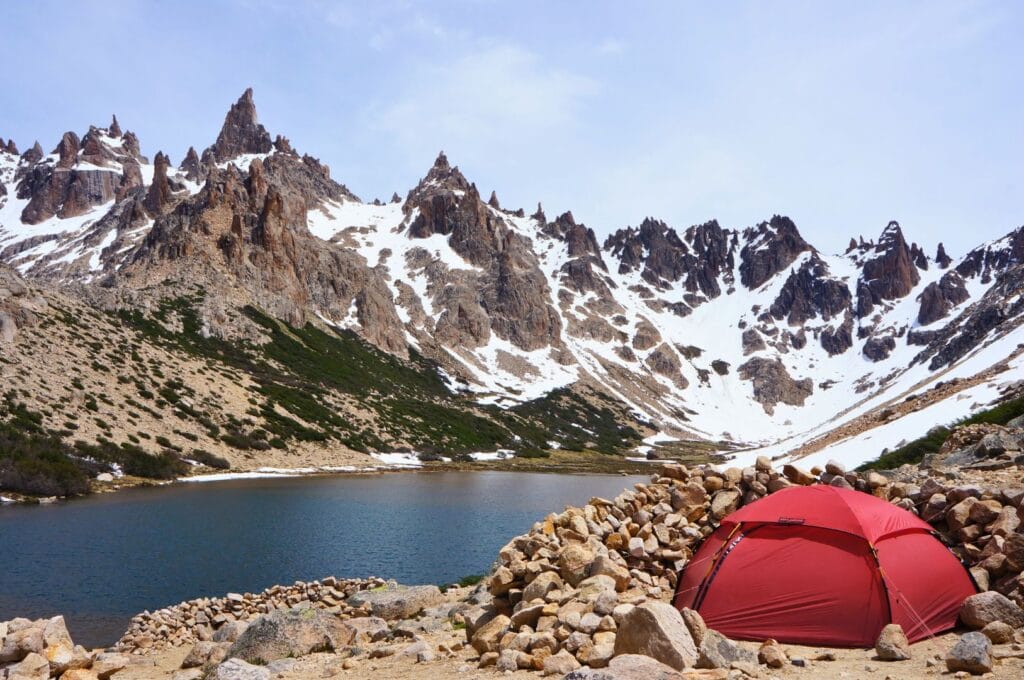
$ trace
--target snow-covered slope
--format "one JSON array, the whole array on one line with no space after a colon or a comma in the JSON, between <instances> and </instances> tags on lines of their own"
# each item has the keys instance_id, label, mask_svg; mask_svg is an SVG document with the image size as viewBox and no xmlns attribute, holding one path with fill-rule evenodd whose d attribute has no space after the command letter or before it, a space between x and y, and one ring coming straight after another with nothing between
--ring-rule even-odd
<instances>
[{"instance_id":1,"label":"snow-covered slope","mask_svg":"<svg viewBox=\"0 0 1024 680\"><path fill-rule=\"evenodd\" d=\"M852 241L845 254L823 254L805 241L791 221L781 215L749 228L729 229L712 222L678 230L652 218L614 233L602 244L568 212L550 221L539 206L534 215L502 208L493 194L488 202L442 154L416 188L388 203L359 201L310 156L299 157L282 136L273 141L256 119L250 91L232 109L217 142L200 156L191 148L179 168L141 156L135 137L116 128L91 128L81 142L70 132L49 156L36 148L20 156L0 150L0 257L25 275L54 282L132 287L134 279L121 271L147 265L136 254L145 242L192 220L219 218L217 192L234 186L232 234L252 229L253 248L277 248L281 239L260 232L277 182L288 190L289 209L275 205L287 230L362 259L367 278L384 281L385 296L341 293L296 296L311 308L295 311L336 327L352 329L375 343L382 317L400 328L397 341L436 361L451 387L480 402L502 406L537 398L557 389L584 383L626 403L637 416L667 435L726 441L778 453L795 448L890 402L925 393L937 381L971 377L1014 354L1020 336L1024 227L952 261L940 244L933 258L905 238L896 222L884 226L877 241ZM876 443L902 436L929 418L963 415L993 392L991 380L964 399L946 399L897 424L874 429L863 459L877 454ZM316 272L292 272L297 285ZM189 256L176 246L173 257Z\"/></svg>"}]
</instances>

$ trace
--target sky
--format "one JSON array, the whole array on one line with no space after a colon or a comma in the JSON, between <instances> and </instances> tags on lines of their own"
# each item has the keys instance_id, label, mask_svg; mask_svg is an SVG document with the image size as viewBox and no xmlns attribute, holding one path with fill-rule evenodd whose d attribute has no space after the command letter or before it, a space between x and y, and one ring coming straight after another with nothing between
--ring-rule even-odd
<instances>
[{"instance_id":1,"label":"sky","mask_svg":"<svg viewBox=\"0 0 1024 680\"><path fill-rule=\"evenodd\" d=\"M602 237L653 216L680 229L712 219L738 229L783 213L792 217L806 238L824 251L842 251L851 236L876 237L891 218L900 222L908 239L932 249L939 240L955 255L1024 223L1024 3L947 0L910 1L640 2L565 1L331 2L324 0L181 0L163 3L125 0L5 0L0 9L7 66L0 70L0 137L14 139L23 150L37 138L48 152L65 131L107 125L112 113L139 137L145 154L163 150L178 164L190 144L200 150L214 141L229 105L251 85L262 124L329 165L333 176L365 200L405 194L426 172L441 149L486 196L494 188L504 207L533 209L539 200L550 218L568 209Z\"/></svg>"}]
</instances>

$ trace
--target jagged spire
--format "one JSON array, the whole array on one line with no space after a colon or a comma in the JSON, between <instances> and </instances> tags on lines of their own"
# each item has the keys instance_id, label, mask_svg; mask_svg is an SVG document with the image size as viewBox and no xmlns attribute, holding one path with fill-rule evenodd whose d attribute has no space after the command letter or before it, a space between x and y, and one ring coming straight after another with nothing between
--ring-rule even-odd
<instances>
[{"instance_id":1,"label":"jagged spire","mask_svg":"<svg viewBox=\"0 0 1024 680\"><path fill-rule=\"evenodd\" d=\"M942 242L940 242L937 247L935 260L941 270L949 267L952 261L952 260L947 253Z\"/></svg>"},{"instance_id":2,"label":"jagged spire","mask_svg":"<svg viewBox=\"0 0 1024 680\"><path fill-rule=\"evenodd\" d=\"M500 209L500 204L495 191L493 189L488 202L489 206L495 209Z\"/></svg>"},{"instance_id":3,"label":"jagged spire","mask_svg":"<svg viewBox=\"0 0 1024 680\"><path fill-rule=\"evenodd\" d=\"M445 154L443 150L440 151L433 164L432 169L434 169L446 171L452 169Z\"/></svg>"},{"instance_id":4,"label":"jagged spire","mask_svg":"<svg viewBox=\"0 0 1024 680\"><path fill-rule=\"evenodd\" d=\"M546 222L546 216L542 207L541 202L538 202L536 211L531 216L531 218L542 224Z\"/></svg>"},{"instance_id":5,"label":"jagged spire","mask_svg":"<svg viewBox=\"0 0 1024 680\"><path fill-rule=\"evenodd\" d=\"M397 192L393 192L393 194L390 201L392 203L400 203L401 199Z\"/></svg>"},{"instance_id":6,"label":"jagged spire","mask_svg":"<svg viewBox=\"0 0 1024 680\"><path fill-rule=\"evenodd\" d=\"M269 133L258 121L253 98L253 88L248 88L230 109L215 143L211 148L214 157L219 163L247 153L269 153L273 146Z\"/></svg>"},{"instance_id":7,"label":"jagged spire","mask_svg":"<svg viewBox=\"0 0 1024 680\"><path fill-rule=\"evenodd\" d=\"M167 170L170 164L169 158L163 152L158 152L154 160L154 174L153 181L147 193L144 204L149 213L154 217L162 213L164 208L170 202L171 191L167 176Z\"/></svg>"},{"instance_id":8,"label":"jagged spire","mask_svg":"<svg viewBox=\"0 0 1024 680\"><path fill-rule=\"evenodd\" d=\"M121 137L122 131L117 119L116 114L112 116L112 121L108 129L109 135L113 137Z\"/></svg>"}]
</instances>

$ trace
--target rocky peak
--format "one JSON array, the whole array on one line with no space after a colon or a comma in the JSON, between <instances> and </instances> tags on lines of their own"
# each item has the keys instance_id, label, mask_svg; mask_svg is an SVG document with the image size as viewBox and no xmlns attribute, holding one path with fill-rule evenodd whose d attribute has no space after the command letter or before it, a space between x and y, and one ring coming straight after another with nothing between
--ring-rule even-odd
<instances>
[{"instance_id":1,"label":"rocky peak","mask_svg":"<svg viewBox=\"0 0 1024 680\"><path fill-rule=\"evenodd\" d=\"M273 143L275 150L281 153L295 153L288 139L281 135L277 135Z\"/></svg>"},{"instance_id":2,"label":"rocky peak","mask_svg":"<svg viewBox=\"0 0 1024 680\"><path fill-rule=\"evenodd\" d=\"M393 192L393 194L390 200L390 203L395 204L401 203L401 199L397 192Z\"/></svg>"},{"instance_id":3,"label":"rocky peak","mask_svg":"<svg viewBox=\"0 0 1024 680\"><path fill-rule=\"evenodd\" d=\"M601 269L607 269L601 259L601 250L593 230L583 225L576 223L571 212L568 211L557 217L554 222L544 226L544 232L563 241L567 244L568 253L570 257L582 257L588 255L594 256L600 260Z\"/></svg>"},{"instance_id":4,"label":"rocky peak","mask_svg":"<svg viewBox=\"0 0 1024 680\"><path fill-rule=\"evenodd\" d=\"M947 316L952 308L967 300L969 296L962 277L954 270L945 273L938 281L934 281L927 285L918 298L920 302L918 321L921 325L928 325Z\"/></svg>"},{"instance_id":5,"label":"rocky peak","mask_svg":"<svg viewBox=\"0 0 1024 680\"><path fill-rule=\"evenodd\" d=\"M412 201L418 196L434 195L448 193L454 194L454 198L460 198L464 195L471 192L476 193L476 189L465 177L457 166L451 166L443 151L438 155L428 173L410 193L407 200Z\"/></svg>"},{"instance_id":6,"label":"rocky peak","mask_svg":"<svg viewBox=\"0 0 1024 680\"><path fill-rule=\"evenodd\" d=\"M185 175L188 180L195 182L202 182L205 178L205 173L201 161L194 147L190 146L179 168Z\"/></svg>"},{"instance_id":7,"label":"rocky peak","mask_svg":"<svg viewBox=\"0 0 1024 680\"><path fill-rule=\"evenodd\" d=\"M883 231L874 249L875 257L864 261L857 289L857 316L863 318L870 314L874 307L882 301L902 298L909 294L920 279L911 251L897 222L891 221Z\"/></svg>"},{"instance_id":8,"label":"rocky peak","mask_svg":"<svg viewBox=\"0 0 1024 680\"><path fill-rule=\"evenodd\" d=\"M123 147L127 154L145 163L146 159L141 155L141 151L139 141L136 135L132 131L127 131L122 134Z\"/></svg>"},{"instance_id":9,"label":"rocky peak","mask_svg":"<svg viewBox=\"0 0 1024 680\"><path fill-rule=\"evenodd\" d=\"M492 190L491 194L488 201L489 206L495 209L501 209L500 203L496 194L496 191Z\"/></svg>"},{"instance_id":10,"label":"rocky peak","mask_svg":"<svg viewBox=\"0 0 1024 680\"><path fill-rule=\"evenodd\" d=\"M147 193L144 203L146 209L153 217L161 214L170 201L171 195L171 188L167 176L167 171L170 164L167 156L159 151L154 160L154 172L153 181Z\"/></svg>"},{"instance_id":11,"label":"rocky peak","mask_svg":"<svg viewBox=\"0 0 1024 680\"><path fill-rule=\"evenodd\" d=\"M756 289L780 272L788 268L800 253L813 249L802 237L793 221L789 217L774 215L771 220L743 230L743 239L745 243L741 251L740 275L742 284L749 289Z\"/></svg>"},{"instance_id":12,"label":"rocky peak","mask_svg":"<svg viewBox=\"0 0 1024 680\"><path fill-rule=\"evenodd\" d=\"M42 160L44 153L42 148L38 141L35 141L32 147L26 150L20 157L22 163L26 165L33 165Z\"/></svg>"},{"instance_id":13,"label":"rocky peak","mask_svg":"<svg viewBox=\"0 0 1024 680\"><path fill-rule=\"evenodd\" d=\"M122 136L122 131L117 119L116 115L112 115L112 121L108 129L109 136L117 138Z\"/></svg>"},{"instance_id":14,"label":"rocky peak","mask_svg":"<svg viewBox=\"0 0 1024 680\"><path fill-rule=\"evenodd\" d=\"M80 145L80 141L78 135L71 131L64 133L61 140L52 153L59 155L57 166L59 168L68 169L77 162L77 156Z\"/></svg>"},{"instance_id":15,"label":"rocky peak","mask_svg":"<svg viewBox=\"0 0 1024 680\"><path fill-rule=\"evenodd\" d=\"M13 139L8 139L3 149L8 153L14 155L18 155L19 151Z\"/></svg>"},{"instance_id":16,"label":"rocky peak","mask_svg":"<svg viewBox=\"0 0 1024 680\"><path fill-rule=\"evenodd\" d=\"M964 278L971 278L980 275L983 283L989 283L995 274L1012 266L1024 263L1024 225L999 240L971 250L956 267L956 271Z\"/></svg>"},{"instance_id":17,"label":"rocky peak","mask_svg":"<svg viewBox=\"0 0 1024 680\"><path fill-rule=\"evenodd\" d=\"M946 252L943 243L941 242L937 245L937 250L935 260L940 269L946 269L951 265L952 260Z\"/></svg>"},{"instance_id":18,"label":"rocky peak","mask_svg":"<svg viewBox=\"0 0 1024 680\"><path fill-rule=\"evenodd\" d=\"M248 88L227 113L224 123L215 143L211 148L214 159L218 162L223 162L244 154L256 154L269 153L273 147L270 135L264 127L258 122L252 88Z\"/></svg>"},{"instance_id":19,"label":"rocky peak","mask_svg":"<svg viewBox=\"0 0 1024 680\"><path fill-rule=\"evenodd\" d=\"M536 211L531 215L531 218L541 224L546 223L546 215L544 211L540 202L538 202Z\"/></svg>"}]
</instances>

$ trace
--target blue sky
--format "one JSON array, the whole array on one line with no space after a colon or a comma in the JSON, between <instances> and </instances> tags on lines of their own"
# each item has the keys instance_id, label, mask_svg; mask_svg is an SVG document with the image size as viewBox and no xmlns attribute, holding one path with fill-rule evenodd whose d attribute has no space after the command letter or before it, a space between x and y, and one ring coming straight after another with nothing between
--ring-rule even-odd
<instances>
[{"instance_id":1,"label":"blue sky","mask_svg":"<svg viewBox=\"0 0 1024 680\"><path fill-rule=\"evenodd\" d=\"M107 124L111 112L139 136L145 153L165 150L177 164L190 143L201 149L213 141L228 107L248 85L254 87L261 123L331 166L333 176L365 199L403 194L418 181L441 148L485 194L494 188L505 207L532 207L541 200L549 216L568 209L602 235L652 214L679 228L716 218L725 226L744 227L778 213L791 215L807 238L825 250L841 250L851 235L876 236L890 219L900 220L908 237L931 249L940 239L954 255L1024 223L1024 2L637 2L627 13L615 2L302 2L295 0L237 0L168 2L7 0L0 10L7 66L0 71L0 134L24 147L37 138L48 152L64 130Z\"/></svg>"}]
</instances>

